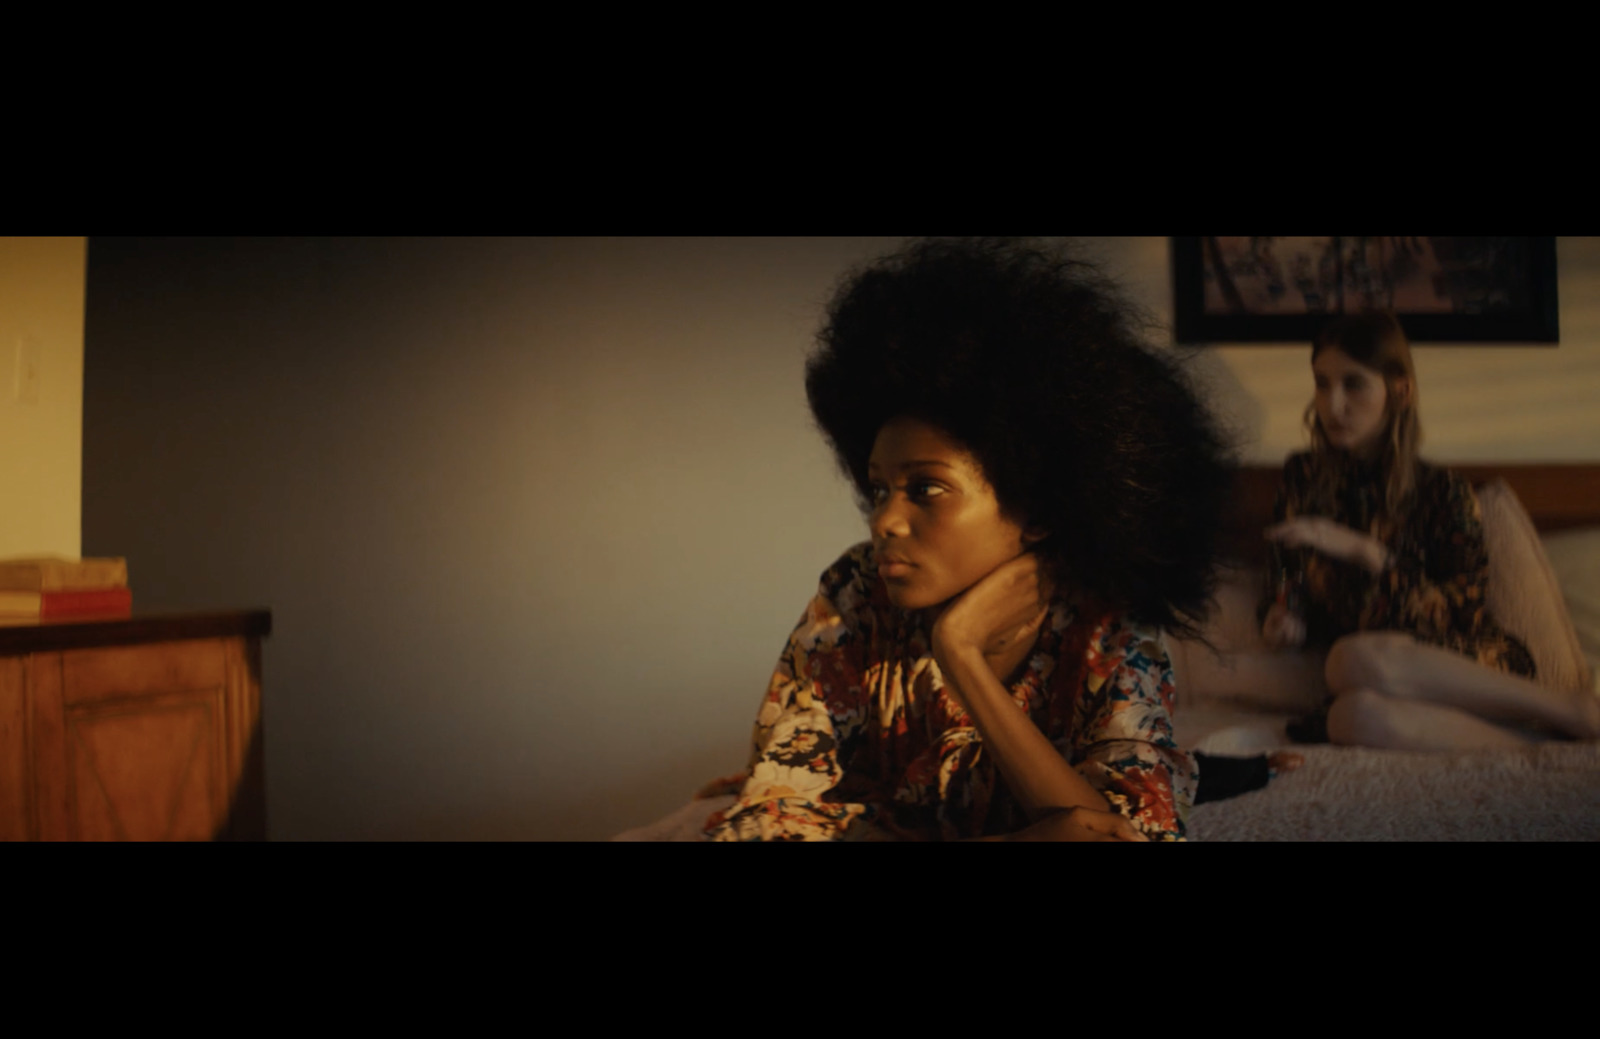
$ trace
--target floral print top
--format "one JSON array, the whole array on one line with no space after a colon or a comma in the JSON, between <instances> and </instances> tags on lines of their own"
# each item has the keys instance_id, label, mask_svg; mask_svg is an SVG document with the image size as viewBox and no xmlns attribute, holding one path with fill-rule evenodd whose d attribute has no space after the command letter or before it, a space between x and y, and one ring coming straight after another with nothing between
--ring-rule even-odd
<instances>
[{"instance_id":1,"label":"floral print top","mask_svg":"<svg viewBox=\"0 0 1600 1039\"><path fill-rule=\"evenodd\" d=\"M1276 594L1294 594L1307 629L1307 644L1324 650L1342 635L1360 631L1397 630L1473 658L1486 667L1534 678L1536 667L1525 645L1497 625L1486 609L1488 564L1478 503L1467 480L1443 468L1417 462L1413 503L1399 524L1384 510L1385 481L1377 466L1341 452L1292 454L1285 465L1274 517L1279 521L1296 516L1323 516L1379 539L1392 553L1390 568L1376 575L1357 563L1337 560L1307 548L1285 549L1274 542L1269 554L1269 573L1262 615Z\"/></svg>"},{"instance_id":2,"label":"floral print top","mask_svg":"<svg viewBox=\"0 0 1600 1039\"><path fill-rule=\"evenodd\" d=\"M852 548L822 575L818 591L787 642L756 719L750 765L745 772L706 789L740 793L735 803L708 819L705 834L715 840L954 839L1012 833L1030 822L1000 776L971 719L944 685L923 620L892 605L877 574L869 543ZM1195 761L1174 743L1171 716L1174 674L1160 631L1132 623L1113 611L1082 609L1057 601L1028 661L1010 690L1017 705L1112 806L1152 840L1181 840L1198 779Z\"/></svg>"}]
</instances>

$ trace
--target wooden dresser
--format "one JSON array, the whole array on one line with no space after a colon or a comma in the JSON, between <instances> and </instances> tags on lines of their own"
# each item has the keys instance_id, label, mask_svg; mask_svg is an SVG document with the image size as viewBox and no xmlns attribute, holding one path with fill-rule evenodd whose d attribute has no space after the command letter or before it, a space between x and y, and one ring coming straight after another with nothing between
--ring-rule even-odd
<instances>
[{"instance_id":1,"label":"wooden dresser","mask_svg":"<svg viewBox=\"0 0 1600 1039\"><path fill-rule=\"evenodd\" d=\"M252 611L136 616L111 620L0 622L0 840L265 840L266 828L260 700L261 639L270 633L270 612Z\"/></svg>"}]
</instances>

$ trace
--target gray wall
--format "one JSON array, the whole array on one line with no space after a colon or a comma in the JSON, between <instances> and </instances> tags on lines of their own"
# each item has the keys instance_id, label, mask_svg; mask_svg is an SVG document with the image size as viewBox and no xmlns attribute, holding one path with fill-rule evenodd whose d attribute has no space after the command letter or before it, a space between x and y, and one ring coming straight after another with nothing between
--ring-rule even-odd
<instances>
[{"instance_id":1,"label":"gray wall","mask_svg":"<svg viewBox=\"0 0 1600 1039\"><path fill-rule=\"evenodd\" d=\"M675 809L706 778L738 769L769 669L821 571L863 528L805 409L801 372L821 303L844 266L894 245L895 239L94 240L90 239L85 358L84 553L127 555L138 608L271 607L275 621L263 668L270 830L273 839L602 838Z\"/></svg>"}]
</instances>

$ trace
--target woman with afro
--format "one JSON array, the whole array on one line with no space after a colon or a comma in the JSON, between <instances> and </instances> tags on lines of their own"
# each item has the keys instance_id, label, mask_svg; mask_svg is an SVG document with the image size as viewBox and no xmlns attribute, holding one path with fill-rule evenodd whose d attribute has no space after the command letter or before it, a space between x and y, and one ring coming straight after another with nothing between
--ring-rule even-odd
<instances>
[{"instance_id":1,"label":"woman with afro","mask_svg":"<svg viewBox=\"0 0 1600 1039\"><path fill-rule=\"evenodd\" d=\"M1191 636L1212 595L1212 556L1231 473L1220 436L1172 362L1144 348L1127 305L1095 269L1048 244L1023 240L960 239L920 241L847 277L832 302L805 380L813 416L859 495L871 535L828 568L781 656L757 716L750 767L725 787L739 797L707 821L705 835L720 840L918 839L1181 840L1200 777L1196 759L1173 742L1174 674L1161 629Z\"/></svg>"}]
</instances>

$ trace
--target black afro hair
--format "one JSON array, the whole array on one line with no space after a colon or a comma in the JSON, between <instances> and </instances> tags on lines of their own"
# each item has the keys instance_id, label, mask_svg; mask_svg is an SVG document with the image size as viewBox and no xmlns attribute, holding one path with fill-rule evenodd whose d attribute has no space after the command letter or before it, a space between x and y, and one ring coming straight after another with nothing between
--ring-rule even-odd
<instances>
[{"instance_id":1,"label":"black afro hair","mask_svg":"<svg viewBox=\"0 0 1600 1039\"><path fill-rule=\"evenodd\" d=\"M1225 441L1175 361L1144 344L1137 312L1092 265L1073 257L1066 246L1025 239L935 239L921 241L848 275L835 294L807 369L806 388L813 415L866 506L868 459L879 429L893 417L910 416L936 426L972 452L1008 517L1050 532L1034 549L1056 579L1152 623L1189 635L1205 612L1215 583L1213 561L1233 472Z\"/></svg>"}]
</instances>

